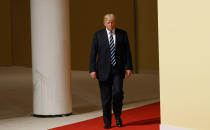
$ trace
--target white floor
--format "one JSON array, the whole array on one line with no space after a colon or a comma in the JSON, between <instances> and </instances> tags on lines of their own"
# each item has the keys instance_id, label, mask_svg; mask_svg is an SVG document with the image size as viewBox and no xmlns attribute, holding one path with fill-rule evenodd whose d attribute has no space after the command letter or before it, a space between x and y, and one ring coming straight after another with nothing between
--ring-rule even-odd
<instances>
[{"instance_id":1,"label":"white floor","mask_svg":"<svg viewBox=\"0 0 210 130\"><path fill-rule=\"evenodd\" d=\"M30 116L33 114L32 99L33 94L31 68L17 67L0 67L0 130L44 130L55 127L73 123L84 120L93 118L101 115L101 105L98 84L97 80L90 79L87 71L72 71L72 84L73 106L73 115L67 117L51 118L38 118ZM158 73L147 73L142 74L133 74L131 78L124 80L124 90L125 96L123 109L127 109L145 105L150 104L155 102L159 102L159 78Z\"/></svg>"}]
</instances>

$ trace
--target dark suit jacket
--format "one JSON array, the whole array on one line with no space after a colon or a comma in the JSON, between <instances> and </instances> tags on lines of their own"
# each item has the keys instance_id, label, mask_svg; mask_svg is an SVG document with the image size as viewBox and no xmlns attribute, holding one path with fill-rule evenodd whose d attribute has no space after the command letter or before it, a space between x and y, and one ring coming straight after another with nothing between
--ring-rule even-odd
<instances>
[{"instance_id":1,"label":"dark suit jacket","mask_svg":"<svg viewBox=\"0 0 210 130\"><path fill-rule=\"evenodd\" d=\"M95 33L93 39L90 55L90 65L89 72L96 72L97 78L98 80L103 81L107 79L108 79L111 69L112 63L111 65L110 49L108 37L108 35L105 28L96 32ZM130 47L127 34L126 31L120 30L122 29L115 28L116 40L115 46L116 46L115 56L116 60L116 65L115 65L117 70L124 79L125 76L125 70L132 70L132 59L131 54Z\"/></svg>"}]
</instances>

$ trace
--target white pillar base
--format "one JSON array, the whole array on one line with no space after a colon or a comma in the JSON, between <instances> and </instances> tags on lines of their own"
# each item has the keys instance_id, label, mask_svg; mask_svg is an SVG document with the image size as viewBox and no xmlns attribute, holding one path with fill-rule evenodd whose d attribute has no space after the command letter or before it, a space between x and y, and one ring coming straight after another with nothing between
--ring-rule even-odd
<instances>
[{"instance_id":1,"label":"white pillar base","mask_svg":"<svg viewBox=\"0 0 210 130\"><path fill-rule=\"evenodd\" d=\"M68 113L70 114L66 114L54 115L41 115L33 114L34 117L45 118L59 117L63 117L72 115L72 113Z\"/></svg>"}]
</instances>

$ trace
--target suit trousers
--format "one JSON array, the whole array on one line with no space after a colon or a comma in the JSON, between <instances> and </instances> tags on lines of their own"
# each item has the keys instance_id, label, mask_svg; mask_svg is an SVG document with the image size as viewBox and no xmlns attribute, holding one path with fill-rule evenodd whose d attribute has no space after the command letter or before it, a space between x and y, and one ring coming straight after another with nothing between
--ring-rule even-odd
<instances>
[{"instance_id":1,"label":"suit trousers","mask_svg":"<svg viewBox=\"0 0 210 130\"><path fill-rule=\"evenodd\" d=\"M99 79L99 83L100 89L101 99L103 111L103 115L104 123L108 125L112 124L111 123L112 117L112 105L113 107L113 111L116 119L119 119L121 115L123 102L124 95L123 90L123 79L120 75L116 68L112 67L111 66L111 71L108 79L104 81L100 81Z\"/></svg>"}]
</instances>

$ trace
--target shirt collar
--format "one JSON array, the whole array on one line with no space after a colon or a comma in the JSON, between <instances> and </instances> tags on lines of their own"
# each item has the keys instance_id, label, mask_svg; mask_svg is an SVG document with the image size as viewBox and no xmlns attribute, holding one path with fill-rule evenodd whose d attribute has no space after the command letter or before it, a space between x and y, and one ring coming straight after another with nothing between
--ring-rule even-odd
<instances>
[{"instance_id":1,"label":"shirt collar","mask_svg":"<svg viewBox=\"0 0 210 130\"><path fill-rule=\"evenodd\" d=\"M111 31L106 28L107 34L110 34ZM113 29L112 33L115 34L115 29Z\"/></svg>"}]
</instances>

